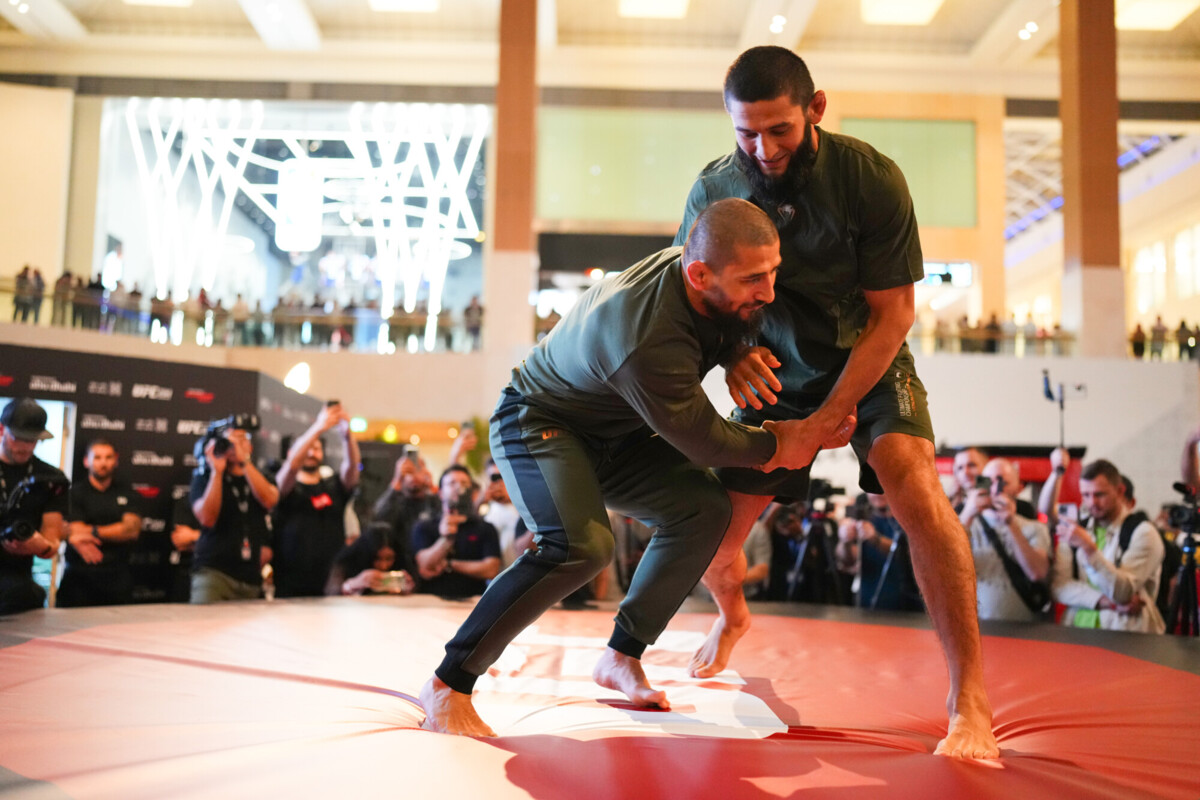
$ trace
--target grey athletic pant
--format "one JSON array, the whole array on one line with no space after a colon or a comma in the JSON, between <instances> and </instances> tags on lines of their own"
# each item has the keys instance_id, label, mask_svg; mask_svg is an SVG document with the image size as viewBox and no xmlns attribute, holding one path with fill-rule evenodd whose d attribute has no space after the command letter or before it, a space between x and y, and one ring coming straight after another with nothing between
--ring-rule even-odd
<instances>
[{"instance_id":1,"label":"grey athletic pant","mask_svg":"<svg viewBox=\"0 0 1200 800\"><path fill-rule=\"evenodd\" d=\"M728 495L710 470L693 465L669 443L646 430L618 442L592 442L566 428L507 387L490 422L491 453L505 479L512 500L535 537L538 551L525 553L494 580L446 648L446 656L435 674L454 690L470 694L476 681L519 633L544 612L599 573L610 562L615 546L605 506L656 528L617 615L610 648L637 658L656 640L714 557L732 514Z\"/></svg>"}]
</instances>

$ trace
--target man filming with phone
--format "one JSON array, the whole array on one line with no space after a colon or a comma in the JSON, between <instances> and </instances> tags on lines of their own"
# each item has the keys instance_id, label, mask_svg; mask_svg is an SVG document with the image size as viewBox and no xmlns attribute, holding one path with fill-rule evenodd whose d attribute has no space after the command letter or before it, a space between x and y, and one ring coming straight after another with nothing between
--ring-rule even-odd
<instances>
[{"instance_id":1,"label":"man filming with phone","mask_svg":"<svg viewBox=\"0 0 1200 800\"><path fill-rule=\"evenodd\" d=\"M422 582L419 591L447 598L464 598L482 594L490 580L500 572L501 564L499 538L495 528L476 514L474 501L475 483L470 473L464 466L454 464L445 470L439 482L439 495L442 505L440 518L419 520L412 531L412 548L416 555L417 569Z\"/></svg>"},{"instance_id":2,"label":"man filming with phone","mask_svg":"<svg viewBox=\"0 0 1200 800\"><path fill-rule=\"evenodd\" d=\"M1054 599L1065 607L1060 624L1072 627L1152 633L1164 633L1165 624L1155 603L1161 574L1164 551L1162 538L1143 512L1131 512L1125 493L1125 482L1117 468L1106 460L1098 460L1085 466L1080 476L1080 490L1087 519L1077 522L1069 504L1058 509L1057 546L1052 587Z\"/></svg>"},{"instance_id":3,"label":"man filming with phone","mask_svg":"<svg viewBox=\"0 0 1200 800\"><path fill-rule=\"evenodd\" d=\"M350 430L350 417L338 400L331 400L322 408L313 424L294 441L276 478L280 499L276 512L273 554L276 590L278 597L318 597L324 595L329 573L339 552L346 544L345 510L359 482L360 455L358 445ZM337 474L324 466L325 446L322 435L335 429L341 442L342 458Z\"/></svg>"},{"instance_id":4,"label":"man filming with phone","mask_svg":"<svg viewBox=\"0 0 1200 800\"><path fill-rule=\"evenodd\" d=\"M1019 621L1035 621L1047 603L1051 540L1047 527L1028 518L1019 510L1017 496L1023 487L1015 464L1005 459L993 457L984 467L977 486L966 492L960 518L969 534L976 575L978 612L980 619Z\"/></svg>"}]
</instances>

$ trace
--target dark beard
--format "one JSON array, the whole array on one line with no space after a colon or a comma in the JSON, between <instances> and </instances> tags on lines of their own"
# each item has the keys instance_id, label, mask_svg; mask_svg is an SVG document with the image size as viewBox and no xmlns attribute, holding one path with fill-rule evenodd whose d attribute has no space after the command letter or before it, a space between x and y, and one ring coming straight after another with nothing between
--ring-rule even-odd
<instances>
[{"instance_id":1,"label":"dark beard","mask_svg":"<svg viewBox=\"0 0 1200 800\"><path fill-rule=\"evenodd\" d=\"M764 317L764 309L758 309L745 321L736 313L731 314L720 311L706 298L702 298L708 318L720 335L721 342L715 354L716 363L722 367L727 368L738 362L750 347L754 345Z\"/></svg>"},{"instance_id":2,"label":"dark beard","mask_svg":"<svg viewBox=\"0 0 1200 800\"><path fill-rule=\"evenodd\" d=\"M307 473L315 473L319 472L320 466L319 464L310 466L308 465L301 465L300 471Z\"/></svg>"},{"instance_id":3,"label":"dark beard","mask_svg":"<svg viewBox=\"0 0 1200 800\"><path fill-rule=\"evenodd\" d=\"M805 134L797 150L793 152L783 175L775 179L763 173L754 158L746 153L739 147L735 152L737 163L749 181L754 197L768 207L764 209L772 216L778 227L783 228L791 221L790 215L784 220L777 210L781 206L791 206L795 204L797 196L808 185L816 160L817 152L813 144L813 126L807 123Z\"/></svg>"}]
</instances>

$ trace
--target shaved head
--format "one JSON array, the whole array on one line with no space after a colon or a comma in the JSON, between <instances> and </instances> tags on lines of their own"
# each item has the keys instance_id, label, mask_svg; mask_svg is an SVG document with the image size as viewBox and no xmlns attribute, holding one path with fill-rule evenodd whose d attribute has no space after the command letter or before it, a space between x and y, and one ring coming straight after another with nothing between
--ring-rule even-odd
<instances>
[{"instance_id":1,"label":"shaved head","mask_svg":"<svg viewBox=\"0 0 1200 800\"><path fill-rule=\"evenodd\" d=\"M741 246L760 247L777 244L779 239L777 230L766 213L748 201L735 198L727 198L715 202L704 209L694 222L684 246L683 261L684 265L697 261L703 262L711 269L718 272L737 258L737 248Z\"/></svg>"}]
</instances>

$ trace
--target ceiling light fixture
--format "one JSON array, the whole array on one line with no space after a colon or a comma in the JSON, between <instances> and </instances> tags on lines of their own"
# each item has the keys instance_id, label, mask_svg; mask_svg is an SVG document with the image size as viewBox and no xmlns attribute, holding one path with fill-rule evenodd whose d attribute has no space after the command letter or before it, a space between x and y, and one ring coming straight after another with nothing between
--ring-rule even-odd
<instances>
[{"instance_id":1,"label":"ceiling light fixture","mask_svg":"<svg viewBox=\"0 0 1200 800\"><path fill-rule=\"evenodd\" d=\"M1040 29L1036 22L1030 21L1026 23L1025 29L1031 33L1031 34L1035 33Z\"/></svg>"},{"instance_id":2,"label":"ceiling light fixture","mask_svg":"<svg viewBox=\"0 0 1200 800\"><path fill-rule=\"evenodd\" d=\"M1032 36L1031 32L1027 29L1021 29L1018 33L1019 38L1026 41L1030 40Z\"/></svg>"},{"instance_id":3,"label":"ceiling light fixture","mask_svg":"<svg viewBox=\"0 0 1200 800\"><path fill-rule=\"evenodd\" d=\"M944 0L907 0L900 2L893 0L861 0L860 13L863 22L869 24L919 26L928 25L943 4Z\"/></svg>"},{"instance_id":4,"label":"ceiling light fixture","mask_svg":"<svg viewBox=\"0 0 1200 800\"><path fill-rule=\"evenodd\" d=\"M173 7L178 8L184 8L193 6L193 0L122 0L126 5L139 6Z\"/></svg>"},{"instance_id":5,"label":"ceiling light fixture","mask_svg":"<svg viewBox=\"0 0 1200 800\"><path fill-rule=\"evenodd\" d=\"M688 8L688 0L619 0L619 16L626 18L681 19L686 16Z\"/></svg>"},{"instance_id":6,"label":"ceiling light fixture","mask_svg":"<svg viewBox=\"0 0 1200 800\"><path fill-rule=\"evenodd\" d=\"M1116 27L1120 30L1148 30L1167 31L1175 28L1200 7L1200 0L1116 0Z\"/></svg>"},{"instance_id":7,"label":"ceiling light fixture","mask_svg":"<svg viewBox=\"0 0 1200 800\"><path fill-rule=\"evenodd\" d=\"M774 34L781 34L787 22L787 18L782 15L775 15L772 20L769 27L770 32Z\"/></svg>"},{"instance_id":8,"label":"ceiling light fixture","mask_svg":"<svg viewBox=\"0 0 1200 800\"><path fill-rule=\"evenodd\" d=\"M432 13L439 10L440 0L368 0L368 4L371 9L378 12Z\"/></svg>"},{"instance_id":9,"label":"ceiling light fixture","mask_svg":"<svg viewBox=\"0 0 1200 800\"><path fill-rule=\"evenodd\" d=\"M29 10L29 5L23 2L17 9L18 13L23 14L27 13Z\"/></svg>"}]
</instances>

